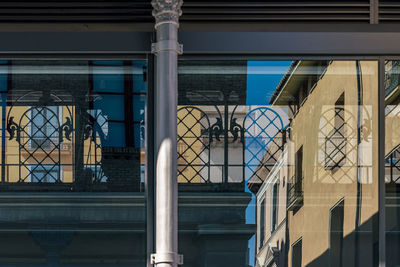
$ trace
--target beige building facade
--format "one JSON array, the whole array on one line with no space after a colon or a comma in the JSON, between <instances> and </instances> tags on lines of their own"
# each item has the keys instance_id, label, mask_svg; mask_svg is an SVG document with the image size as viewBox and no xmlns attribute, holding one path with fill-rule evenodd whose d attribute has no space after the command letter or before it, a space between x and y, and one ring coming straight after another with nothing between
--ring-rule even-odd
<instances>
[{"instance_id":1,"label":"beige building facade","mask_svg":"<svg viewBox=\"0 0 400 267\"><path fill-rule=\"evenodd\" d=\"M270 101L273 106L289 106L290 111L289 140L286 146L290 148L284 158L277 162L275 168L280 170L277 180L282 181L286 175L287 187L284 196L286 213L279 204L280 220L286 224L285 234L279 228L266 235L267 239L278 235L285 245L277 246L277 251L286 253L286 262L279 266L346 266L373 266L377 259L377 235L373 233L377 226L378 202L378 160L376 151L378 146L378 107L377 103L378 87L377 61L294 61L278 86ZM268 228L271 221L270 207L265 207L264 227ZM269 188L275 175L272 171L265 179L262 188ZM267 253L260 249L259 255ZM274 266L265 265L265 261L258 266ZM257 201L259 210L262 202ZM258 196L265 192L260 190Z\"/></svg>"}]
</instances>

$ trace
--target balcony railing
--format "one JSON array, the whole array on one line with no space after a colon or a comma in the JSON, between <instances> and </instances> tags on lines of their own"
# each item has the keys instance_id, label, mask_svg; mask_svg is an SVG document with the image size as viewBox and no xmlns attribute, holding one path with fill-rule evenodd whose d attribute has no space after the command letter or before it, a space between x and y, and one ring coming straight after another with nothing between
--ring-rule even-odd
<instances>
[{"instance_id":1,"label":"balcony railing","mask_svg":"<svg viewBox=\"0 0 400 267\"><path fill-rule=\"evenodd\" d=\"M289 210L293 210L301 206L303 202L303 177L294 175L289 179L288 183L287 202L287 209Z\"/></svg>"}]
</instances>

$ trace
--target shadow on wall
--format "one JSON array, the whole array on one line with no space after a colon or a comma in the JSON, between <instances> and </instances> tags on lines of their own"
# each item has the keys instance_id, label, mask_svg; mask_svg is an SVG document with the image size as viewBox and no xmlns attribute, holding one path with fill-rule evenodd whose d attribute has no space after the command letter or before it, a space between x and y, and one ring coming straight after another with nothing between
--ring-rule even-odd
<instances>
[{"instance_id":1,"label":"shadow on wall","mask_svg":"<svg viewBox=\"0 0 400 267\"><path fill-rule=\"evenodd\" d=\"M341 266L361 266L366 267L371 266L378 266L378 213L371 217L371 218L361 225L359 227L358 231L354 231L344 237L343 240L341 255ZM305 266L312 267L331 266L331 262L334 261L332 248L327 250L321 255ZM304 246L302 250L306 253L308 247Z\"/></svg>"}]
</instances>

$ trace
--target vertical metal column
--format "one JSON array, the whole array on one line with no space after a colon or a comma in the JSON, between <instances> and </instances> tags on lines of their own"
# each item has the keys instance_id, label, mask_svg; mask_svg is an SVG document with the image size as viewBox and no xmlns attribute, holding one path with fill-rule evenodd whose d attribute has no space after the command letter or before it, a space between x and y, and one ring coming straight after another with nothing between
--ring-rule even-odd
<instances>
[{"instance_id":1,"label":"vertical metal column","mask_svg":"<svg viewBox=\"0 0 400 267\"><path fill-rule=\"evenodd\" d=\"M152 267L150 260L150 256L154 251L154 232L155 228L154 221L155 210L154 197L155 189L154 187L155 183L154 179L155 175L155 166L154 131L155 127L154 104L154 56L150 54L147 58L147 102L145 116L145 123L146 129L145 133L146 147L146 169L145 182L146 204L146 241L147 248L146 253L146 267Z\"/></svg>"},{"instance_id":2,"label":"vertical metal column","mask_svg":"<svg viewBox=\"0 0 400 267\"><path fill-rule=\"evenodd\" d=\"M6 122L7 118L6 114L7 110L6 108L7 102L6 104L7 97L7 93L0 93L1 97L2 117L2 128L1 135L2 133L1 142L1 181L2 183L6 182L5 176L6 172L6 160L5 162L6 154L5 146L6 144Z\"/></svg>"},{"instance_id":3,"label":"vertical metal column","mask_svg":"<svg viewBox=\"0 0 400 267\"><path fill-rule=\"evenodd\" d=\"M155 107L156 107L155 117L157 159L156 162L156 253L151 255L151 263L159 267L175 267L179 264L182 264L182 257L177 253L178 247L177 241L178 237L177 228L178 221L177 210L178 202L177 169L177 67L177 56L182 53L182 46L177 43L177 36L181 11L182 0L152 0L153 12L156 21L155 26L157 42L152 44L152 52L156 57Z\"/></svg>"},{"instance_id":4,"label":"vertical metal column","mask_svg":"<svg viewBox=\"0 0 400 267\"><path fill-rule=\"evenodd\" d=\"M380 58L378 62L378 75L379 79L378 94L378 130L379 128L378 137L378 177L379 207L379 213L378 211L379 219L378 227L379 239L379 260L378 267L386 267L386 195L385 172L385 106L385 58Z\"/></svg>"}]
</instances>

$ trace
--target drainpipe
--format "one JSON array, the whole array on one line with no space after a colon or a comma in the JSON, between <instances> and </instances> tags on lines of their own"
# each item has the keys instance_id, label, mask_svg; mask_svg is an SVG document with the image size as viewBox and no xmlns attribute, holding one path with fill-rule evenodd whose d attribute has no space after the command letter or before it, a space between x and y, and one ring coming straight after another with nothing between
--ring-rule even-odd
<instances>
[{"instance_id":1,"label":"drainpipe","mask_svg":"<svg viewBox=\"0 0 400 267\"><path fill-rule=\"evenodd\" d=\"M357 191L355 222L355 266L359 267L360 263L360 247L359 240L360 232L359 234L360 229L359 228L361 220L362 196L361 172L361 167L360 156L361 154L360 147L362 139L361 135L362 119L363 92L362 76L362 72L360 63L357 59L356 63L357 79L357 103L358 107L357 112L357 177L357 181L356 193Z\"/></svg>"},{"instance_id":2,"label":"drainpipe","mask_svg":"<svg viewBox=\"0 0 400 267\"><path fill-rule=\"evenodd\" d=\"M179 264L183 264L183 257L177 253L178 247L178 218L177 214L178 198L177 171L177 62L178 54L182 53L182 46L177 42L179 22L179 18L181 11L182 0L153 0L151 3L153 7L153 15L155 18L155 26L157 42L152 44L152 53L155 54L156 61L155 84L155 113L156 117L155 132L156 166L156 214L155 218L156 222L156 253L151 255L150 263L158 267L175 267Z\"/></svg>"}]
</instances>

